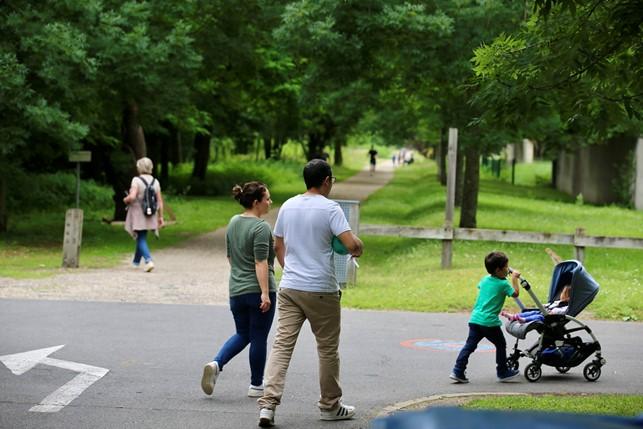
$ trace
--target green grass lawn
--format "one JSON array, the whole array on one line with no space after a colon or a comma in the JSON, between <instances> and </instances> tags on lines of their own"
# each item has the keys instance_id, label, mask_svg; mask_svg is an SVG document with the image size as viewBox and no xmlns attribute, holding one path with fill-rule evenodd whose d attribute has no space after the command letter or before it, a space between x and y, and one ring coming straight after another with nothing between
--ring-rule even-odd
<instances>
[{"instance_id":1,"label":"green grass lawn","mask_svg":"<svg viewBox=\"0 0 643 429\"><path fill-rule=\"evenodd\" d=\"M637 416L643 411L643 395L602 394L598 395L591 394L557 395L546 395L532 395L528 397L518 396L501 396L482 399L475 399L465 404L463 408L474 409L526 410L535 410L547 412L557 412L587 414L597 414L627 416Z\"/></svg>"},{"instance_id":2,"label":"green grass lawn","mask_svg":"<svg viewBox=\"0 0 643 429\"><path fill-rule=\"evenodd\" d=\"M358 273L358 285L349 288L343 299L347 306L366 309L394 309L420 311L470 311L476 296L476 285L485 272L483 264L484 255L493 250L501 250L508 254L511 266L521 271L541 300L546 300L553 266L543 249L551 247L564 258L574 258L574 249L570 246L463 241L454 242L453 267L447 270L440 269L441 242L437 240L407 239L392 237L364 236L365 250ZM602 235L643 237L643 212L612 206L600 207L575 204L571 198L544 185L516 185L490 178L483 178L479 200L478 227L559 233L573 233L577 227L584 227L588 235ZM361 222L371 224L392 224L431 227L440 227L444 220L444 188L437 183L435 165L429 161L397 169L393 182L370 197L361 209ZM585 266L601 285L601 290L596 299L583 315L606 319L639 320L643 317L643 289L641 285L641 266L643 262L643 250L586 248ZM508 299L507 307L517 309L512 301ZM534 169L542 173L542 165L537 164ZM529 305L529 296L523 293L525 302ZM523 181L527 175L523 166ZM456 225L460 220L456 212Z\"/></svg>"},{"instance_id":3,"label":"green grass lawn","mask_svg":"<svg viewBox=\"0 0 643 429\"><path fill-rule=\"evenodd\" d=\"M59 272L62 261L62 239L64 231L64 209L57 212L35 212L29 213L14 221L12 229L0 243L0 259L4 261L0 266L0 276L19 278L45 277ZM153 250L170 247L192 236L224 226L232 215L238 212L238 203L230 198L224 197L201 198L165 196L167 203L175 213L177 218L176 223L162 229L159 240L151 238L150 244ZM112 225L102 222L102 218L111 216L111 210L84 212L83 239L80 261L81 268L96 268L113 266L131 254L134 248L134 240L125 232L122 224Z\"/></svg>"},{"instance_id":4,"label":"green grass lawn","mask_svg":"<svg viewBox=\"0 0 643 429\"><path fill-rule=\"evenodd\" d=\"M65 208L58 207L45 211L32 211L11 219L10 231L0 237L0 276L19 278L34 278L50 276L60 272L62 261L62 242L64 230ZM150 239L152 250L170 247L193 236L214 230L227 224L230 217L241 210L239 203L227 196L213 197L197 197L177 195L166 192L164 198L176 216L177 222L161 230L160 240ZM83 239L80 261L81 268L96 268L113 266L131 255L135 244L132 239L124 230L122 224L110 225L101 220L112 216L113 207L84 209ZM242 157L212 168L222 170L224 175L237 164L249 171L251 181L253 171L275 182L270 188L274 204L280 204L293 195L306 191L302 176L304 161L301 151L291 149L285 161L256 161ZM367 148L349 148L345 150L346 161L344 166L334 168L333 173L340 181L352 176L365 166ZM185 164L174 167L172 172L177 178L176 182L187 181L191 172L191 165ZM81 202L87 198L82 192L98 192L97 185L81 190ZM108 188L101 191L108 194L107 200L111 202L111 192Z\"/></svg>"},{"instance_id":5,"label":"green grass lawn","mask_svg":"<svg viewBox=\"0 0 643 429\"><path fill-rule=\"evenodd\" d=\"M493 249L504 250L509 256L511 265L522 272L542 300L546 299L553 265L543 249L550 246L564 258L572 258L575 250L570 246L461 241L454 242L453 265L448 271L440 268L441 242L436 240L408 239L389 237L363 236L366 248L360 263L357 286L349 287L344 296L344 304L352 308L447 312L469 311L476 296L476 284L485 273L482 262L485 255ZM547 168L542 162L531 165L520 165L517 186L483 173L479 200L478 227L559 233L573 233L577 227L585 227L587 235L602 235L643 237L643 212L612 206L577 205L573 199L545 185ZM444 188L437 182L435 164L419 158L414 165L398 168L393 181L370 197L361 207L361 223L392 224L432 227L442 226L444 216ZM0 240L0 276L18 277L42 277L61 272L64 209L46 211L27 213L12 221L10 231ZM639 320L643 318L643 294L641 270L643 250L587 248L585 266L601 285L600 293L584 315L616 320ZM239 205L230 197L192 197L166 195L166 199L176 214L177 222L162 231L160 240L152 240L152 249L169 247L192 236L224 226L232 215L240 211ZM101 222L101 218L111 216L111 206L86 212L80 265L84 268L112 266L132 254L133 242L120 225L109 225ZM288 160L280 163L256 162L256 170L269 174L272 181L271 191L277 204L290 196L304 191L301 175L302 162ZM346 165L333 171L341 181L365 166L367 148L350 148L345 151Z\"/></svg>"}]
</instances>

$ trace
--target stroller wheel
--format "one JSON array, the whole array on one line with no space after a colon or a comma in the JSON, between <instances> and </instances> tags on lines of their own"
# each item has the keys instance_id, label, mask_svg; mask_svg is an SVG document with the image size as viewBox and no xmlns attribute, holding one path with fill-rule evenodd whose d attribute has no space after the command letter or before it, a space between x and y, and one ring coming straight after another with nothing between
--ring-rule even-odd
<instances>
[{"instance_id":1,"label":"stroller wheel","mask_svg":"<svg viewBox=\"0 0 643 429\"><path fill-rule=\"evenodd\" d=\"M519 368L519 362L517 359L509 358L507 361L507 365L508 369L513 370L518 370Z\"/></svg>"},{"instance_id":2,"label":"stroller wheel","mask_svg":"<svg viewBox=\"0 0 643 429\"><path fill-rule=\"evenodd\" d=\"M539 380L541 378L542 374L542 370L540 365L532 362L526 366L524 371L524 375L527 380L531 382L535 382Z\"/></svg>"},{"instance_id":3,"label":"stroller wheel","mask_svg":"<svg viewBox=\"0 0 643 429\"><path fill-rule=\"evenodd\" d=\"M590 363L589 363L584 367L583 374L586 379L586 380L591 382L595 381L600 377L601 373L601 366L593 362L592 362Z\"/></svg>"},{"instance_id":4,"label":"stroller wheel","mask_svg":"<svg viewBox=\"0 0 643 429\"><path fill-rule=\"evenodd\" d=\"M556 369L559 373L563 374L568 372L570 369L570 367L561 366L557 366Z\"/></svg>"}]
</instances>

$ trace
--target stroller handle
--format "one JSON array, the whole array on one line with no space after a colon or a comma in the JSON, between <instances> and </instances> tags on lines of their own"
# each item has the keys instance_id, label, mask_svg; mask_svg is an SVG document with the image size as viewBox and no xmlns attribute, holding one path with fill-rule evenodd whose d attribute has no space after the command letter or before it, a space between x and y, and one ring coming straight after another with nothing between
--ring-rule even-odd
<instances>
[{"instance_id":1,"label":"stroller handle","mask_svg":"<svg viewBox=\"0 0 643 429\"><path fill-rule=\"evenodd\" d=\"M528 281L521 276L518 277L520 284L523 288L530 296L542 314L547 314L547 311L534 293L531 289L531 286ZM510 266L507 273L512 274L514 271ZM519 303L520 308L521 307Z\"/></svg>"},{"instance_id":2,"label":"stroller handle","mask_svg":"<svg viewBox=\"0 0 643 429\"><path fill-rule=\"evenodd\" d=\"M525 279L521 276L519 276L520 285L526 290L529 290L531 287L527 280ZM514 271L510 266L508 269L508 274L512 274Z\"/></svg>"}]
</instances>

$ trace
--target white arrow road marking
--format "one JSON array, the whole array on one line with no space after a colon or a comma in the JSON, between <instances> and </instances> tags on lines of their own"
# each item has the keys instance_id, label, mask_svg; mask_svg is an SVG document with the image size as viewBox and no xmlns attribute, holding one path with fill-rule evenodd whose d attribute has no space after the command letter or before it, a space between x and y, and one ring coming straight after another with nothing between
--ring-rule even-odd
<instances>
[{"instance_id":1,"label":"white arrow road marking","mask_svg":"<svg viewBox=\"0 0 643 429\"><path fill-rule=\"evenodd\" d=\"M0 361L16 375L20 375L28 371L47 357L54 352L65 346L63 345L56 346L20 353L10 355L0 356Z\"/></svg>"},{"instance_id":2,"label":"white arrow road marking","mask_svg":"<svg viewBox=\"0 0 643 429\"><path fill-rule=\"evenodd\" d=\"M92 384L109 372L109 369L79 363L49 358L49 355L65 346L63 345L10 355L0 356L0 361L16 375L21 375L29 370L39 363L78 372L80 373L70 381L43 399L40 403L28 410L34 412L56 412L60 410L70 403Z\"/></svg>"}]
</instances>

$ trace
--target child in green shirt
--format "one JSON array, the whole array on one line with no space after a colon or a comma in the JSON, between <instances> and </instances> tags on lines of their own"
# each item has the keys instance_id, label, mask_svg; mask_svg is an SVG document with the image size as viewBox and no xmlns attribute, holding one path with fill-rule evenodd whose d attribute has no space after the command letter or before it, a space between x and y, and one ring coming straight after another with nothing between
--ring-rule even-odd
<instances>
[{"instance_id":1,"label":"child in green shirt","mask_svg":"<svg viewBox=\"0 0 643 429\"><path fill-rule=\"evenodd\" d=\"M503 306L507 296L515 297L519 295L519 281L520 273L514 270L511 276L511 285L506 278L509 272L507 256L501 252L492 252L485 257L485 267L489 275L484 277L478 285L479 292L469 322L469 333L465 344L458 356L454 367L449 377L459 383L469 383L465 373L470 355L474 352L478 344L483 338L487 338L496 348L496 366L498 380L504 382L514 378L520 373L516 370L512 370L507 367L506 360L506 342L501 328L502 324L498 316Z\"/></svg>"}]
</instances>

